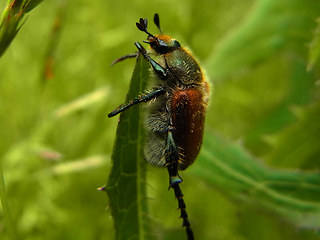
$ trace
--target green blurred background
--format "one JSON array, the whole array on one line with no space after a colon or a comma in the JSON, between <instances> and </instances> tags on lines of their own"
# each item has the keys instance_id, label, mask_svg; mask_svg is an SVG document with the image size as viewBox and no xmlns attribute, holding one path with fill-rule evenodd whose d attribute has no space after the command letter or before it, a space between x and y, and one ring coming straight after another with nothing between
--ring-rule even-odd
<instances>
[{"instance_id":1,"label":"green blurred background","mask_svg":"<svg viewBox=\"0 0 320 240\"><path fill-rule=\"evenodd\" d=\"M207 137L218 136L228 144L234 144L271 173L275 170L290 169L294 172L303 173L315 172L320 166L320 140L319 66L312 56L317 55L317 48L309 47L319 44L319 34L320 0L210 0L116 1L46 0L30 12L25 23L0 61L0 158L7 191L7 203L10 207L14 221L13 225L18 239L113 239L114 231L107 196L96 189L106 183L111 166L110 158L118 119L107 119L106 115L125 99L135 60L127 60L110 68L111 62L120 56L136 51L133 42L144 40L146 36L136 29L135 22L141 17L151 20L155 12L159 13L163 31L178 39L181 44L190 47L207 71L207 75L213 84L212 99L207 116ZM192 166L182 174L184 180L183 189L196 239L234 240L279 239L320 239L319 226L319 212L305 224L290 221L290 217L257 203L248 197L234 197L231 189L226 189L204 177L197 166ZM148 195L152 228L158 239L185 239L173 194L167 191L167 171L148 166ZM320 208L319 179L315 179L314 193L304 197ZM0 239L9 239L3 212L0 208ZM299 193L287 193L304 195L304 183L301 179ZM6 5L6 1L0 1L1 11ZM150 32L156 32L157 28L150 24Z\"/></svg>"}]
</instances>

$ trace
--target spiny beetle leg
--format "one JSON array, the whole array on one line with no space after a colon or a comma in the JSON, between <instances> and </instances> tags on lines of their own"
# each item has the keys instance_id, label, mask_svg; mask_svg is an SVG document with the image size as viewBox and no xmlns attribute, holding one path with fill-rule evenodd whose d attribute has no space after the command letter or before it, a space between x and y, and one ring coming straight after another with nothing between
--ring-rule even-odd
<instances>
[{"instance_id":1,"label":"spiny beetle leg","mask_svg":"<svg viewBox=\"0 0 320 240\"><path fill-rule=\"evenodd\" d=\"M138 42L135 42L135 46L137 47L139 51L143 56L151 65L153 69L161 79L165 79L167 76L166 69L165 69L158 63L151 58L144 47Z\"/></svg>"},{"instance_id":2,"label":"spiny beetle leg","mask_svg":"<svg viewBox=\"0 0 320 240\"><path fill-rule=\"evenodd\" d=\"M176 197L178 201L178 207L180 210L180 216L183 220L183 225L186 229L187 236L188 240L193 240L194 238L193 232L191 228L190 222L188 218L188 215L186 211L186 205L183 198L183 194L180 188L180 184L182 180L178 173L178 165L179 155L178 150L174 141L172 133L172 128L168 129L167 144L165 158L166 156L166 165L169 175L169 189L173 188Z\"/></svg>"},{"instance_id":3,"label":"spiny beetle leg","mask_svg":"<svg viewBox=\"0 0 320 240\"><path fill-rule=\"evenodd\" d=\"M165 92L164 88L160 87L156 88L155 88L150 91L148 91L143 94L142 94L131 100L126 104L123 104L118 107L110 113L108 115L109 118L114 116L120 113L125 110L134 105L142 102L146 102L151 100L155 98L160 95L164 94Z\"/></svg>"}]
</instances>

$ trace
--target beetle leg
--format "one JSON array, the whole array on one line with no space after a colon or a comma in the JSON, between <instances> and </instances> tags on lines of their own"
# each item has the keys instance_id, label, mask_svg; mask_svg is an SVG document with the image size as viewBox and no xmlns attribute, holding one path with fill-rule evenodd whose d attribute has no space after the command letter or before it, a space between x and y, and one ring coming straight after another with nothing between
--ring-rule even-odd
<instances>
[{"instance_id":1,"label":"beetle leg","mask_svg":"<svg viewBox=\"0 0 320 240\"><path fill-rule=\"evenodd\" d=\"M115 60L111 63L111 67L112 66L117 63L129 58L133 58L138 56L138 52L134 52L136 53L129 54L122 56L119 58Z\"/></svg>"},{"instance_id":2,"label":"beetle leg","mask_svg":"<svg viewBox=\"0 0 320 240\"><path fill-rule=\"evenodd\" d=\"M170 188L174 185L182 182L182 180L178 174L178 162L179 158L178 149L175 144L172 133L172 130L168 130L167 142L167 146L165 152L166 162L166 166L168 170L170 179L169 180L169 188Z\"/></svg>"},{"instance_id":3,"label":"beetle leg","mask_svg":"<svg viewBox=\"0 0 320 240\"><path fill-rule=\"evenodd\" d=\"M174 189L175 197L177 198L178 202L178 207L180 210L181 214L180 216L183 220L183 226L186 227L186 231L188 239L189 240L193 240L194 238L187 212L186 211L186 205L183 198L183 194L181 190L179 185L182 181L182 180L178 173L178 164L179 156L178 149L173 138L172 131L169 126L167 140L167 146L165 151L166 165L169 175L169 189L172 188Z\"/></svg>"},{"instance_id":4,"label":"beetle leg","mask_svg":"<svg viewBox=\"0 0 320 240\"><path fill-rule=\"evenodd\" d=\"M135 42L135 46L137 47L139 51L143 56L151 65L153 69L160 78L161 79L165 79L167 77L167 73L165 68L164 68L158 63L151 58L144 47L139 43L137 42Z\"/></svg>"},{"instance_id":5,"label":"beetle leg","mask_svg":"<svg viewBox=\"0 0 320 240\"><path fill-rule=\"evenodd\" d=\"M109 118L114 116L120 113L130 107L134 105L142 102L146 102L151 100L155 98L160 95L164 94L165 92L164 88L162 87L158 87L160 88L155 88L150 91L148 91L143 94L142 94L131 100L126 104L123 104L119 106L111 112L108 115Z\"/></svg>"}]
</instances>

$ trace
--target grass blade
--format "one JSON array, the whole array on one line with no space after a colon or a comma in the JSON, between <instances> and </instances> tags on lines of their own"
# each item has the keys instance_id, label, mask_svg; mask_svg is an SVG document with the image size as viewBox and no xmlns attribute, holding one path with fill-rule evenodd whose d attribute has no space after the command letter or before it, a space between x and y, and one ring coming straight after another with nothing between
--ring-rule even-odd
<instances>
[{"instance_id":1,"label":"grass blade","mask_svg":"<svg viewBox=\"0 0 320 240\"><path fill-rule=\"evenodd\" d=\"M4 11L3 11L1 20L0 25L0 57L2 56L11 43L22 26L24 22L23 20L26 13L30 11L43 1L41 0L28 0L23 1L19 0L11 0L8 4Z\"/></svg>"}]
</instances>

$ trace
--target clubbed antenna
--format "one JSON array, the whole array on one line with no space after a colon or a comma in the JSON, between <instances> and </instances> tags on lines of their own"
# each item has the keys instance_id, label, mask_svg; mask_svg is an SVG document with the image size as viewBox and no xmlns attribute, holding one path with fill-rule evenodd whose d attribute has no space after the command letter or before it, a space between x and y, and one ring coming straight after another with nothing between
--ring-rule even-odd
<instances>
[{"instance_id":1,"label":"clubbed antenna","mask_svg":"<svg viewBox=\"0 0 320 240\"><path fill-rule=\"evenodd\" d=\"M137 21L136 24L136 25L139 30L146 33L146 35L147 33L149 37L151 37L155 38L154 35L153 35L147 31L148 20L146 19L140 18L138 23Z\"/></svg>"},{"instance_id":2,"label":"clubbed antenna","mask_svg":"<svg viewBox=\"0 0 320 240\"><path fill-rule=\"evenodd\" d=\"M137 21L136 24L136 25L139 30L145 32L147 31L147 26L148 22L147 19L140 18L138 23Z\"/></svg>"},{"instance_id":3,"label":"clubbed antenna","mask_svg":"<svg viewBox=\"0 0 320 240\"><path fill-rule=\"evenodd\" d=\"M157 13L155 13L154 18L154 22L155 24L158 28L160 32L161 34L162 32L162 31L160 27L160 25L159 14Z\"/></svg>"}]
</instances>

